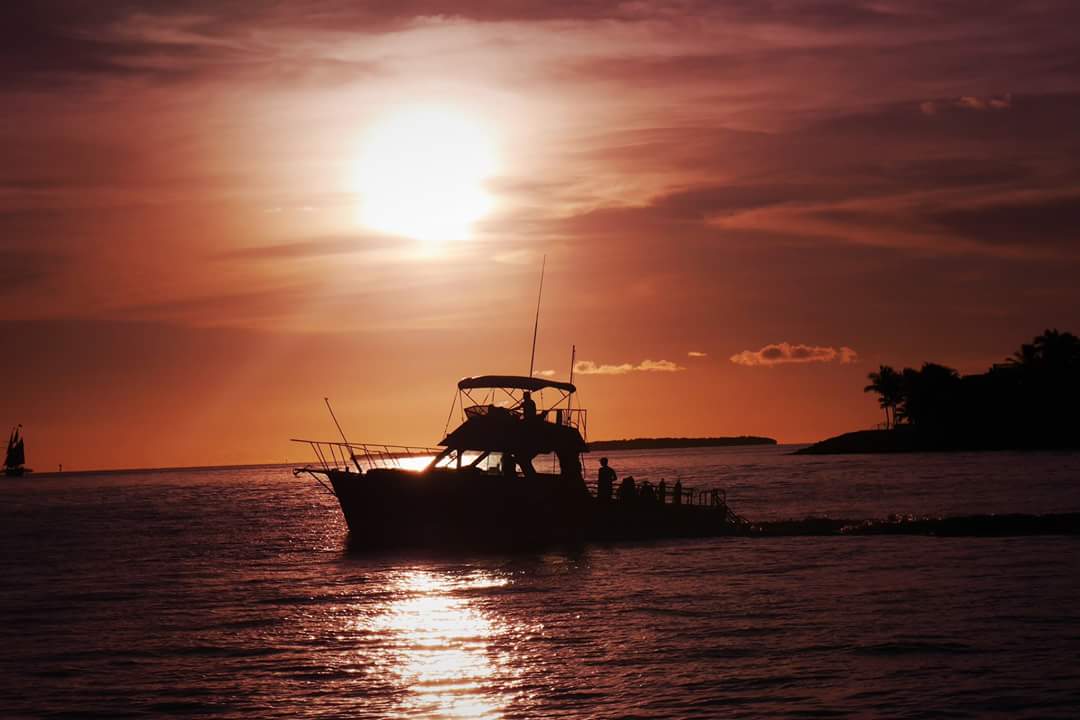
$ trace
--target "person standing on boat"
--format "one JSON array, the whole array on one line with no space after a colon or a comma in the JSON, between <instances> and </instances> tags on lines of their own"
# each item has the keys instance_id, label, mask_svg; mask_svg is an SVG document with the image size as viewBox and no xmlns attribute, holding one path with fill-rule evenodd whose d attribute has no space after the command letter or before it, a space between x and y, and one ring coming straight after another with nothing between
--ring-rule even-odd
<instances>
[{"instance_id":1,"label":"person standing on boat","mask_svg":"<svg viewBox=\"0 0 1080 720\"><path fill-rule=\"evenodd\" d=\"M524 391L523 396L522 403L523 417L525 421L531 421L536 418L537 410L536 403L532 400L530 391Z\"/></svg>"},{"instance_id":2,"label":"person standing on boat","mask_svg":"<svg viewBox=\"0 0 1080 720\"><path fill-rule=\"evenodd\" d=\"M667 487L666 480L662 477L657 487L657 496L658 502L662 505L666 503Z\"/></svg>"},{"instance_id":3,"label":"person standing on boat","mask_svg":"<svg viewBox=\"0 0 1080 720\"><path fill-rule=\"evenodd\" d=\"M610 502L613 495L614 484L617 478L616 472L608 464L608 458L602 457L600 461L601 466L598 473L597 492L597 499L603 502Z\"/></svg>"},{"instance_id":4,"label":"person standing on boat","mask_svg":"<svg viewBox=\"0 0 1080 720\"><path fill-rule=\"evenodd\" d=\"M677 479L673 487L673 493L672 500L674 505L681 505L683 492L682 488L681 479Z\"/></svg>"}]
</instances>

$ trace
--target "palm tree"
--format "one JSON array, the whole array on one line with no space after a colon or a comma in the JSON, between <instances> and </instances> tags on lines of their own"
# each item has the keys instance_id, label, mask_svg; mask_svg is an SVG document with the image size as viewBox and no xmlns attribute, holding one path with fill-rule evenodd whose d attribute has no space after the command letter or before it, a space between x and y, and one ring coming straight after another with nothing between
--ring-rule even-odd
<instances>
[{"instance_id":1,"label":"palm tree","mask_svg":"<svg viewBox=\"0 0 1080 720\"><path fill-rule=\"evenodd\" d=\"M903 389L902 377L892 366L880 365L878 371L868 373L868 379L872 382L864 388L864 392L875 392L880 395L879 406L884 410L886 419L886 428L895 427L896 423L896 409L903 397L902 393Z\"/></svg>"},{"instance_id":2,"label":"palm tree","mask_svg":"<svg viewBox=\"0 0 1080 720\"><path fill-rule=\"evenodd\" d=\"M1012 364L1031 369L1037 367L1061 371L1071 370L1080 364L1080 338L1068 332L1061 332L1056 329L1047 329L1030 343L1026 343L1008 360Z\"/></svg>"},{"instance_id":3,"label":"palm tree","mask_svg":"<svg viewBox=\"0 0 1080 720\"><path fill-rule=\"evenodd\" d=\"M1080 362L1080 339L1068 332L1063 333L1055 329L1046 329L1043 334L1035 338L1033 342L1043 363L1051 370L1059 372L1064 372L1075 369Z\"/></svg>"},{"instance_id":4,"label":"palm tree","mask_svg":"<svg viewBox=\"0 0 1080 720\"><path fill-rule=\"evenodd\" d=\"M1029 368L1035 365L1038 359L1039 354L1034 344L1030 343L1024 343L1019 350L1014 353L1011 357L1007 358L1007 362L1009 365Z\"/></svg>"},{"instance_id":5,"label":"palm tree","mask_svg":"<svg viewBox=\"0 0 1080 720\"><path fill-rule=\"evenodd\" d=\"M942 425L954 410L960 383L959 373L954 369L935 363L926 362L919 370L904 368L901 378L901 391L902 403L899 409L899 415L912 425L926 427Z\"/></svg>"}]
</instances>

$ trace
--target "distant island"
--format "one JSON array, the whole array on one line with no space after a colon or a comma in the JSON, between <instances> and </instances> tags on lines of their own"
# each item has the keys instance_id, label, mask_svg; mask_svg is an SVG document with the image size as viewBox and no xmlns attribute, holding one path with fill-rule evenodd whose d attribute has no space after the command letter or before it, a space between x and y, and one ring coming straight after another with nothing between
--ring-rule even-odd
<instances>
[{"instance_id":1,"label":"distant island","mask_svg":"<svg viewBox=\"0 0 1080 720\"><path fill-rule=\"evenodd\" d=\"M1045 330L1002 363L994 364L986 373L961 376L956 370L936 363L924 363L920 370L905 368L899 372L886 364L868 375L870 382L863 391L877 393L886 420L878 429L857 431L833 437L797 451L803 454L880 453L935 451L1027 450L1044 449L1067 450L1080 449L1080 341L1073 333Z\"/></svg>"},{"instance_id":2,"label":"distant island","mask_svg":"<svg viewBox=\"0 0 1080 720\"><path fill-rule=\"evenodd\" d=\"M605 450L652 449L710 447L748 446L759 445L776 445L777 441L771 438L751 436L688 438L682 437L640 438L597 441L588 443L590 451Z\"/></svg>"}]
</instances>

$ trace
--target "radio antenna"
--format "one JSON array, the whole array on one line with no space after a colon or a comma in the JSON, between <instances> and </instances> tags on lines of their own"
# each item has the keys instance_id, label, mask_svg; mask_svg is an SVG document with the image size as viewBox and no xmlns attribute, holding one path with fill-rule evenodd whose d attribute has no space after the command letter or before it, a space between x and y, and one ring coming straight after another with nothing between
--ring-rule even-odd
<instances>
[{"instance_id":1,"label":"radio antenna","mask_svg":"<svg viewBox=\"0 0 1080 720\"><path fill-rule=\"evenodd\" d=\"M533 377L535 358L536 343L537 339L539 318L542 295L544 275L546 264L546 253L543 257L541 275L539 287L537 307L534 324L534 333L532 341L532 346L529 373L529 378Z\"/></svg>"}]
</instances>

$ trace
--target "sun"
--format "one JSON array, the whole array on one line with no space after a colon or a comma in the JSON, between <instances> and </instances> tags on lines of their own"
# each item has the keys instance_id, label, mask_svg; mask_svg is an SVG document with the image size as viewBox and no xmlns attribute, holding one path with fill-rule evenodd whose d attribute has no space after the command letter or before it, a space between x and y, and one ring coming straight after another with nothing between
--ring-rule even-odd
<instances>
[{"instance_id":1,"label":"sun","mask_svg":"<svg viewBox=\"0 0 1080 720\"><path fill-rule=\"evenodd\" d=\"M410 107L389 113L375 122L365 135L355 170L354 184L359 194L359 220L366 227L384 233L412 238L425 243L436 244L470 237L475 223L492 211L495 202L484 185L496 172L496 154L492 134L481 121L455 109L434 107Z\"/></svg>"}]
</instances>

